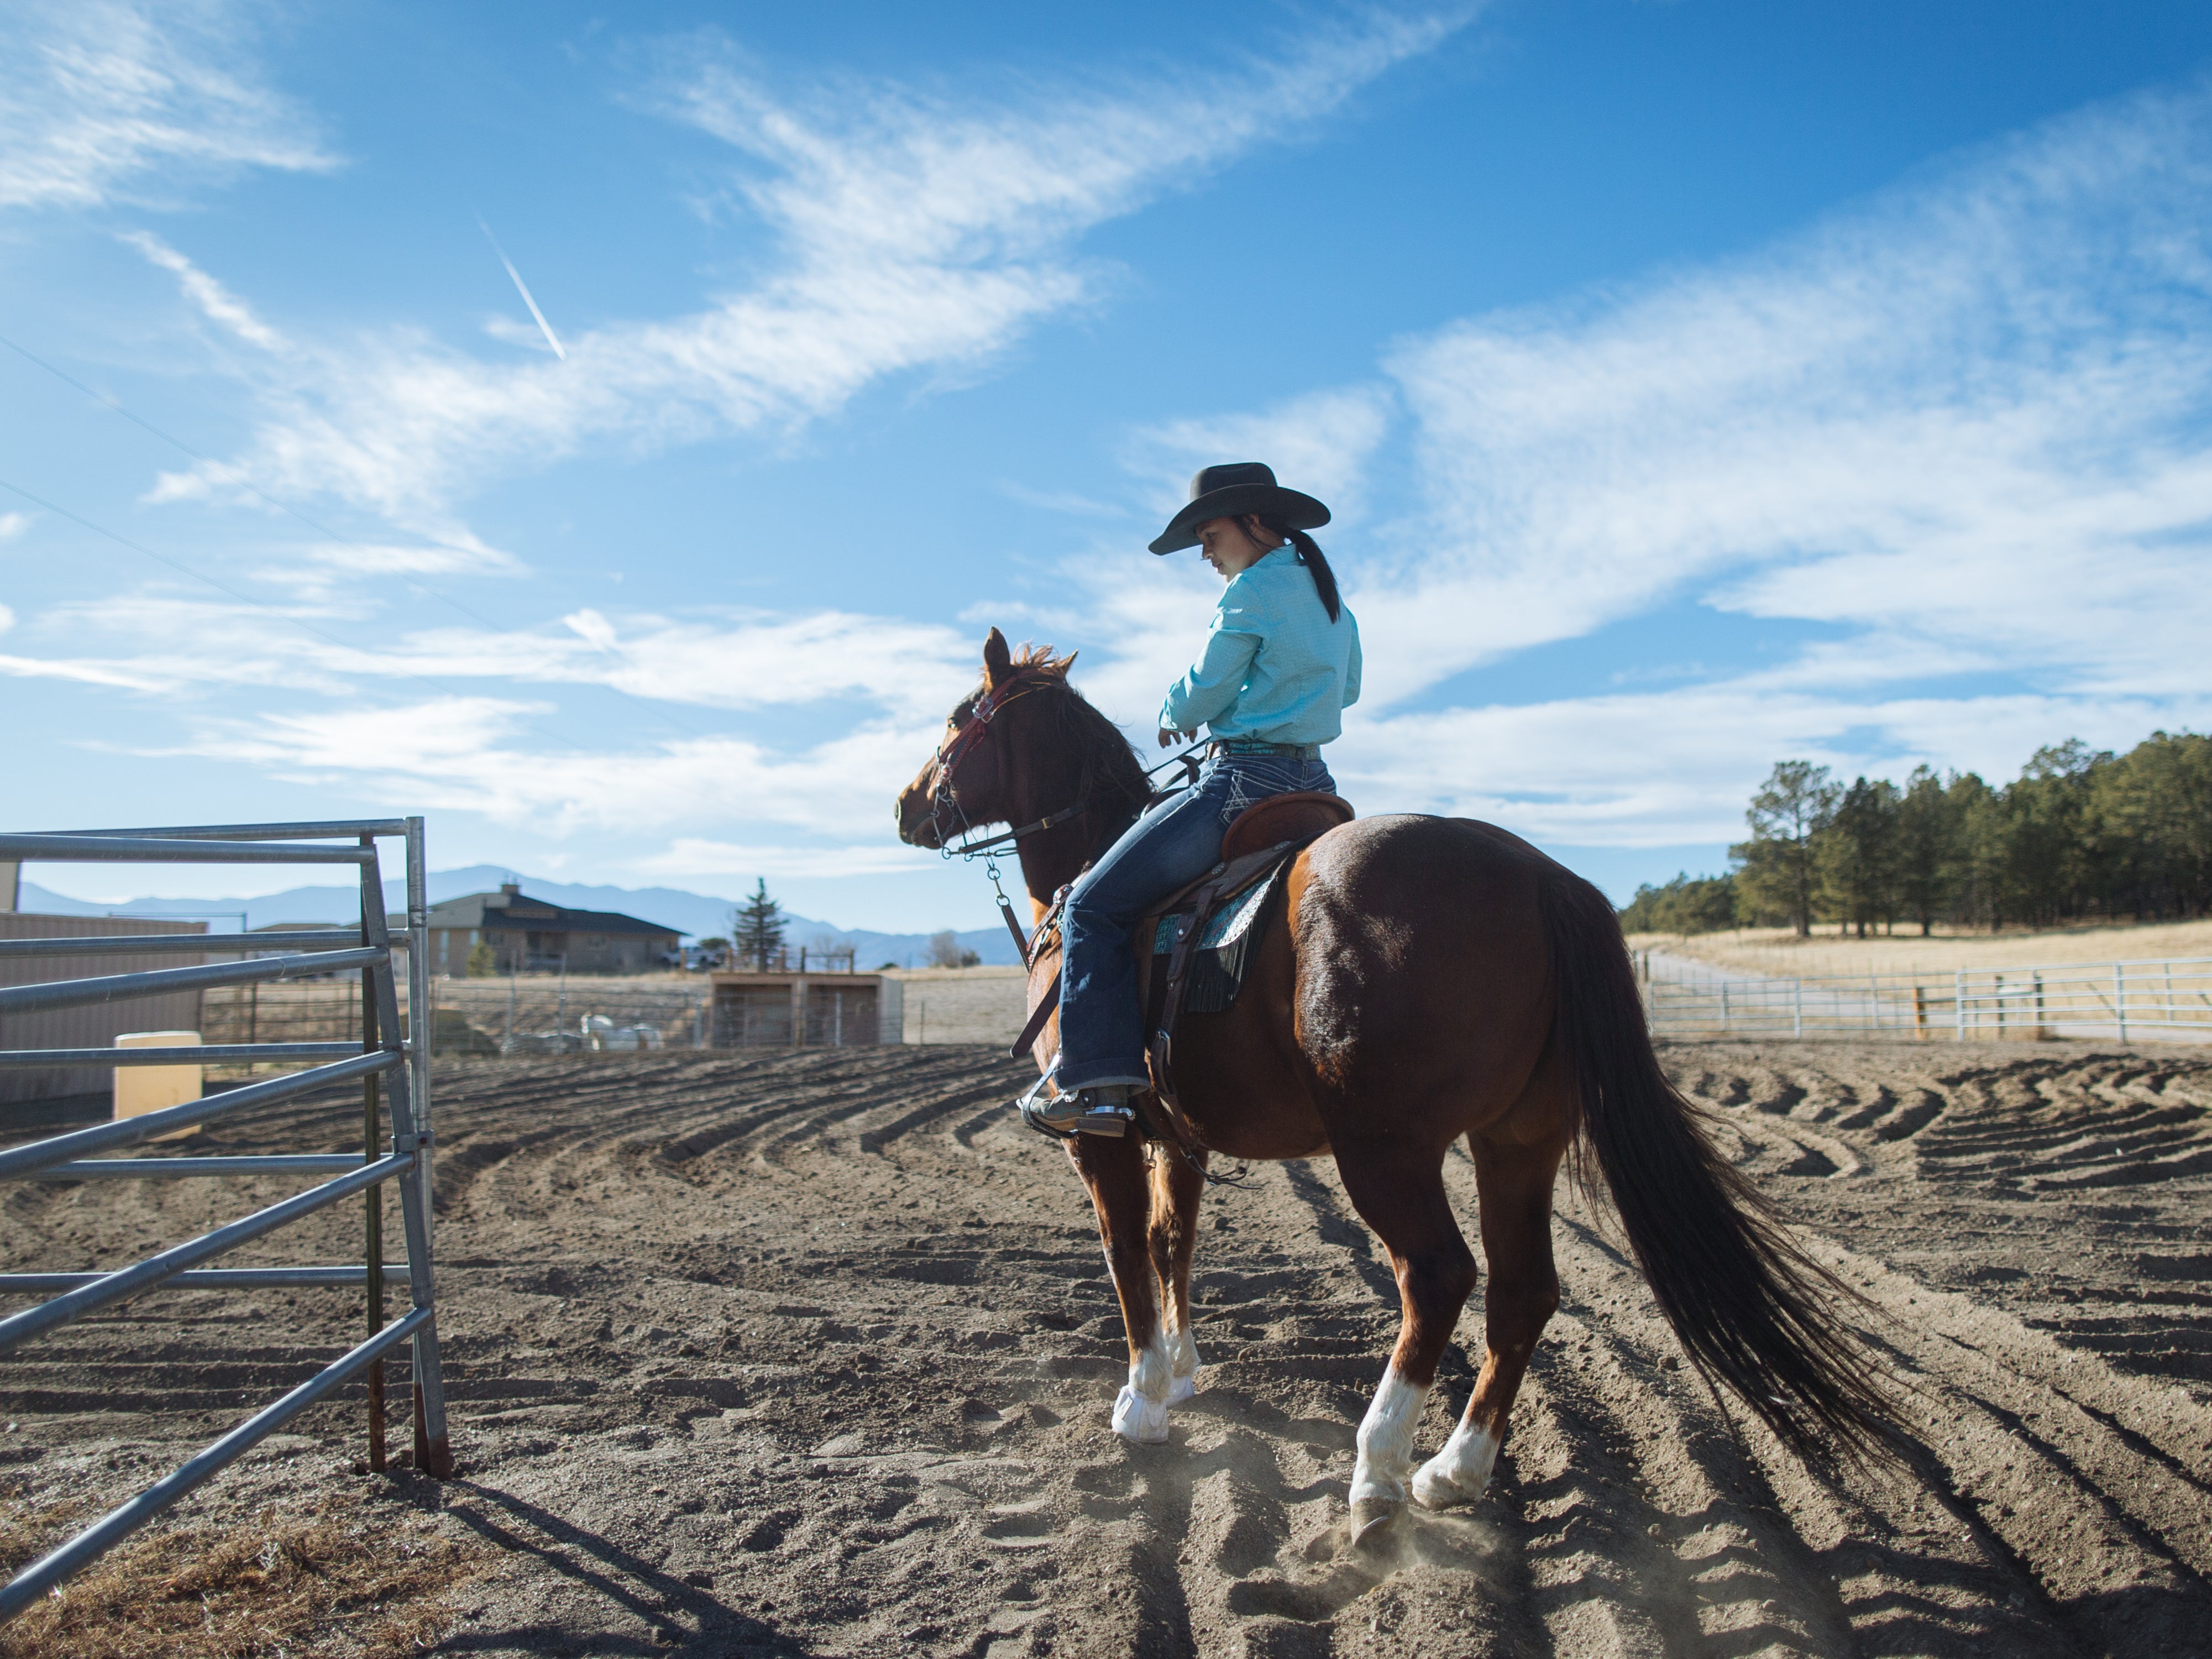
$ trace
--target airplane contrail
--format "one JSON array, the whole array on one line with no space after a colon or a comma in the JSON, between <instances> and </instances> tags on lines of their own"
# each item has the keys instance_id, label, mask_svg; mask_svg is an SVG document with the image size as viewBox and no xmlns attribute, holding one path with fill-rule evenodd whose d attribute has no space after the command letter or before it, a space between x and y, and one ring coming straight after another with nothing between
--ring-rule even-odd
<instances>
[{"instance_id":1,"label":"airplane contrail","mask_svg":"<svg viewBox=\"0 0 2212 1659\"><path fill-rule=\"evenodd\" d=\"M565 362L565 350L514 265L507 257L480 215L478 222L537 323L546 341L559 360Z\"/></svg>"}]
</instances>

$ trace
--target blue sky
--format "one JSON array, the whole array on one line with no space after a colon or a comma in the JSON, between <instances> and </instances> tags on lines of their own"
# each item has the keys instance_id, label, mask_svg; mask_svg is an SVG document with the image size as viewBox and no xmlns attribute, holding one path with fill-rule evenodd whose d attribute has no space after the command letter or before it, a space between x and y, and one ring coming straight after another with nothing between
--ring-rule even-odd
<instances>
[{"instance_id":1,"label":"blue sky","mask_svg":"<svg viewBox=\"0 0 2212 1659\"><path fill-rule=\"evenodd\" d=\"M889 805L970 680L985 627L1081 650L1078 681L1135 736L1200 639L1217 586L1200 565L1142 551L1198 464L1258 458L1337 510L1324 541L1363 624L1370 682L1330 761L1359 809L1468 812L1523 832L1613 890L1722 863L1751 787L1783 756L1898 775L1921 760L2009 777L2038 744L2075 735L2111 746L2212 717L2205 550L2212 504L2212 14L2201 5L1522 3L1433 10L1374 7L13 5L0 27L0 759L23 827L427 812L435 866L494 862L561 879L741 892L757 874L803 914L898 931L989 921L981 877L897 847ZM35 878L84 897L123 896L115 871L41 866ZM526 308L486 228L527 283L562 355Z\"/></svg>"}]
</instances>

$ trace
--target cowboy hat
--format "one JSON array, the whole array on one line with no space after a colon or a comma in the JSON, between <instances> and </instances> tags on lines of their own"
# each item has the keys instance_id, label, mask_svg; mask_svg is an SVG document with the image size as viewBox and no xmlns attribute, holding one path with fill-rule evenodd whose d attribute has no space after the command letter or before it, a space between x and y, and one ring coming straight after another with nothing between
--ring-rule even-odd
<instances>
[{"instance_id":1,"label":"cowboy hat","mask_svg":"<svg viewBox=\"0 0 2212 1659\"><path fill-rule=\"evenodd\" d=\"M1189 502L1175 515L1161 535L1149 544L1153 554L1163 555L1198 544L1197 526L1214 519L1257 514L1298 530L1310 530L1329 523L1330 511L1316 499L1279 485L1270 467L1260 463L1231 463L1203 467L1191 480Z\"/></svg>"}]
</instances>

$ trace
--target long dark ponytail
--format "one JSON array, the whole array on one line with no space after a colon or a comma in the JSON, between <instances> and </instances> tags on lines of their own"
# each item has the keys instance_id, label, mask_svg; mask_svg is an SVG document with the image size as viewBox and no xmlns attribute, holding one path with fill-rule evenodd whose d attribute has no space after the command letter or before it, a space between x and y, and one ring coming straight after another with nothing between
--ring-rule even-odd
<instances>
[{"instance_id":1,"label":"long dark ponytail","mask_svg":"<svg viewBox=\"0 0 2212 1659\"><path fill-rule=\"evenodd\" d=\"M1309 534L1267 515L1254 514L1250 518L1277 542L1286 541L1293 547L1301 563L1310 569L1319 598L1332 623L1340 619L1341 604L1336 580L1322 550Z\"/></svg>"}]
</instances>

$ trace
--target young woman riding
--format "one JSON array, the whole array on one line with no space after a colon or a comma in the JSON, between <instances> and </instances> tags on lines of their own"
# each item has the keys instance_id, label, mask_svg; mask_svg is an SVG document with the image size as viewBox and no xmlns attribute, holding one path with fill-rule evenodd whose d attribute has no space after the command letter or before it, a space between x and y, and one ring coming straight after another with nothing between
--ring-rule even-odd
<instances>
[{"instance_id":1,"label":"young woman riding","mask_svg":"<svg viewBox=\"0 0 2212 1659\"><path fill-rule=\"evenodd\" d=\"M1331 568L1307 532L1329 522L1329 510L1315 498L1279 486L1267 465L1246 463L1207 466L1193 478L1189 501L1149 547L1158 556L1194 545L1227 582L1200 660L1169 689L1158 719L1160 746L1194 738L1201 725L1211 731L1210 752L1194 787L1146 812L1076 882L1061 913L1063 964L1056 1100L1028 1109L1032 1119L1057 1130L1119 1136L1129 1127L1129 1095L1149 1085L1130 931L1150 907L1203 875L1218 861L1226 830L1243 810L1273 794L1335 789L1319 749L1340 734L1340 711L1358 697L1362 659L1355 617L1342 604Z\"/></svg>"}]
</instances>

